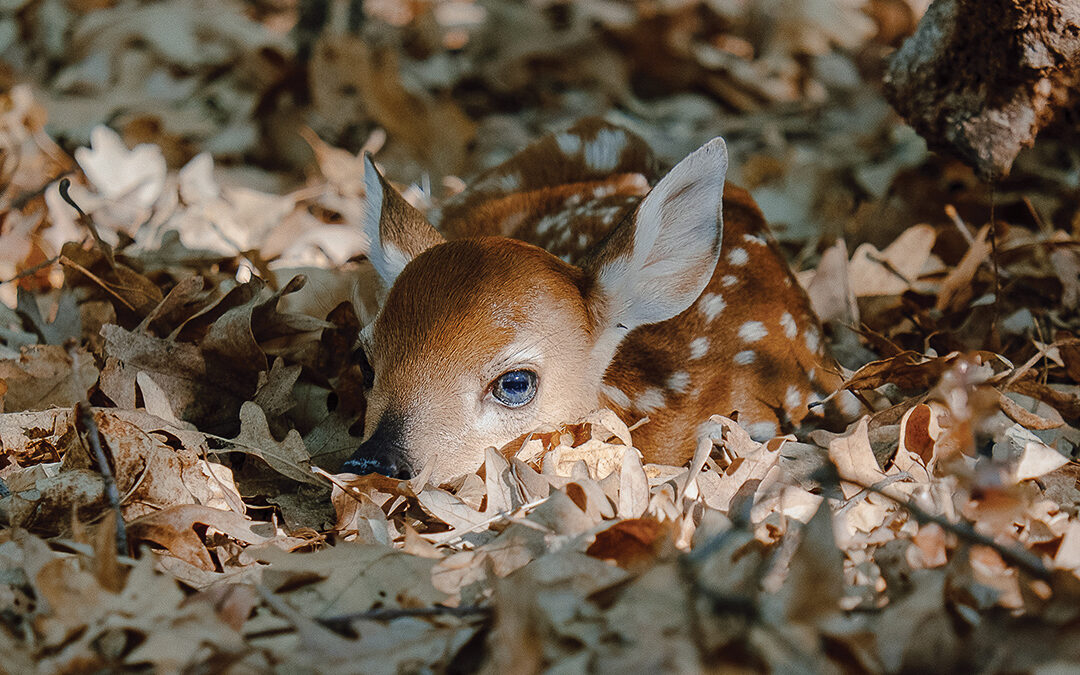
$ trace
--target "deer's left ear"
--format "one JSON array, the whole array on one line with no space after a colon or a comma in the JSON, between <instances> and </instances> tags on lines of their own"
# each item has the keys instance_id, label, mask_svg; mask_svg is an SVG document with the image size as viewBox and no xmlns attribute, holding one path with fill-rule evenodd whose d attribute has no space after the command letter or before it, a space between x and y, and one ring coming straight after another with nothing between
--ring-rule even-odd
<instances>
[{"instance_id":1,"label":"deer's left ear","mask_svg":"<svg viewBox=\"0 0 1080 675\"><path fill-rule=\"evenodd\" d=\"M364 174L365 192L362 228L369 243L368 256L387 289L391 287L398 276L408 263L426 249L446 241L416 208L411 205L380 175L369 155L364 155Z\"/></svg>"},{"instance_id":2,"label":"deer's left ear","mask_svg":"<svg viewBox=\"0 0 1080 675\"><path fill-rule=\"evenodd\" d=\"M621 224L582 266L595 280L592 301L603 329L628 329L669 319L689 308L698 298L713 275L718 259L723 229L722 197L729 156L724 141L717 137L684 159L661 180L640 203L634 217Z\"/></svg>"}]
</instances>

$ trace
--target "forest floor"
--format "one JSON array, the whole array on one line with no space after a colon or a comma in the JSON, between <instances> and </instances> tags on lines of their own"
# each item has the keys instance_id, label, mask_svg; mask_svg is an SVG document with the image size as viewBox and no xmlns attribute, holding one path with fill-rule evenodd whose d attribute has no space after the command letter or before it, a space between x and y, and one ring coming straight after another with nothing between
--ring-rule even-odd
<instances>
[{"instance_id":1,"label":"forest floor","mask_svg":"<svg viewBox=\"0 0 1080 675\"><path fill-rule=\"evenodd\" d=\"M191 0L15 0L0 9L0 645L3 672L80 672L96 670L352 672L698 671L713 668L793 671L1058 671L1080 661L1080 145L1068 118L1048 128L998 185L981 184L965 165L937 155L891 111L880 92L888 56L915 27L923 0L808 0L801 2L504 2L372 0L361 3ZM868 412L841 434L818 431L756 443L731 420L716 416L718 436L685 467L642 464L630 430L609 411L542 430L522 449L489 450L483 468L449 483L333 475L358 443L359 375L349 356L360 323L351 301L370 302L376 290L358 225L365 150L416 207L433 213L470 178L538 137L593 114L642 135L668 166L719 133L732 153L729 180L752 190L826 327L830 347Z\"/></svg>"}]
</instances>

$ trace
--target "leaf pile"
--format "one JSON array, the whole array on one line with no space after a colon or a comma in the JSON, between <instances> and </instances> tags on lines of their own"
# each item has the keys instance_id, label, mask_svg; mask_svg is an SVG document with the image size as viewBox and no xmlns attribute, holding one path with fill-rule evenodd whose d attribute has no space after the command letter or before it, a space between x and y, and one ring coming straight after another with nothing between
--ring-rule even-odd
<instances>
[{"instance_id":1,"label":"leaf pile","mask_svg":"<svg viewBox=\"0 0 1080 675\"><path fill-rule=\"evenodd\" d=\"M988 196L949 160L926 159L921 143L890 116L871 81L883 50L912 27L916 13L905 2L575 4L371 3L364 26L310 25L286 3L211 11L201 3L56 3L46 0L0 9L0 45L16 84L0 97L0 643L10 671L246 669L333 672L604 670L698 671L705 668L880 671L1053 669L1080 659L1080 496L1076 458L1080 442L1080 262L1074 174L1046 157L1071 153L1048 136L997 194L997 219L987 219ZM356 446L364 404L352 341L376 308L376 286L360 235L361 150L373 151L418 207L434 210L463 174L500 160L544 128L603 111L648 138L666 159L676 159L720 128L731 140L738 172L799 255L800 275L862 410L847 429L755 442L732 420L717 416L689 466L643 465L629 429L607 410L487 450L484 466L447 484L332 474ZM309 151L317 167L300 187L270 169L266 152L301 167Z\"/></svg>"}]
</instances>

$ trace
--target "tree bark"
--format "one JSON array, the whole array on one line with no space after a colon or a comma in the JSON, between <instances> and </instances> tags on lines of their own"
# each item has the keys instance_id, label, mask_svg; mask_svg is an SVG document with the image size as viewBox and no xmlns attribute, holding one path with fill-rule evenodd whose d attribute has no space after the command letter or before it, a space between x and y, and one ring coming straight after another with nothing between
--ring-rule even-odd
<instances>
[{"instance_id":1,"label":"tree bark","mask_svg":"<svg viewBox=\"0 0 1080 675\"><path fill-rule=\"evenodd\" d=\"M956 155L974 167L982 179L996 179L1007 175L1019 150L1032 144L1037 133L1053 119L1056 110L1073 102L1080 77L1080 0L934 0L916 30L892 58L885 80L885 93L896 110L935 148Z\"/></svg>"}]
</instances>

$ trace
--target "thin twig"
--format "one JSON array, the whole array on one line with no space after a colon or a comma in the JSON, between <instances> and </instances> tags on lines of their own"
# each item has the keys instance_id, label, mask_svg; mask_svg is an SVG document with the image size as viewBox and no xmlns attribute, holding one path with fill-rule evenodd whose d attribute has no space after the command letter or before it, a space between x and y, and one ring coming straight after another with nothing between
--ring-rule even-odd
<instances>
[{"instance_id":1,"label":"thin twig","mask_svg":"<svg viewBox=\"0 0 1080 675\"><path fill-rule=\"evenodd\" d=\"M116 271L116 263L113 254L112 247L102 239L93 221L69 195L69 189L71 184L70 179L65 177L59 182L58 189L61 196L64 200L78 212L78 222L88 229L112 270Z\"/></svg>"},{"instance_id":2,"label":"thin twig","mask_svg":"<svg viewBox=\"0 0 1080 675\"><path fill-rule=\"evenodd\" d=\"M257 584L255 588L262 599L272 610L292 625L287 628L277 628L245 634L245 639L250 640L290 633L299 630L308 630L316 624L339 633L353 621L364 620L391 621L398 618L434 616L455 616L460 617L481 616L486 617L492 614L492 608L485 606L450 607L438 605L430 607L408 608L381 608L355 613L324 618L311 618L298 611L288 603L261 584Z\"/></svg>"},{"instance_id":3,"label":"thin twig","mask_svg":"<svg viewBox=\"0 0 1080 675\"><path fill-rule=\"evenodd\" d=\"M59 255L58 260L61 264L72 268L83 274L96 283L130 310L135 312L135 307L118 293L112 289L108 283L82 265L64 255Z\"/></svg>"},{"instance_id":4,"label":"thin twig","mask_svg":"<svg viewBox=\"0 0 1080 675\"><path fill-rule=\"evenodd\" d=\"M1000 544L992 538L977 531L967 522L954 523L943 517L930 513L909 500L900 498L884 491L884 489L844 477L837 472L840 480L887 498L905 509L921 524L932 523L970 543L985 546L994 550L1007 562L1042 580L1049 580L1052 574L1039 557L1022 548Z\"/></svg>"},{"instance_id":5,"label":"thin twig","mask_svg":"<svg viewBox=\"0 0 1080 675\"><path fill-rule=\"evenodd\" d=\"M991 318L991 342L990 347L995 351L1000 351L999 319L1001 298L1001 285L997 241L997 227L995 213L996 194L994 185L990 184L990 228L991 254L995 294Z\"/></svg>"},{"instance_id":6,"label":"thin twig","mask_svg":"<svg viewBox=\"0 0 1080 675\"><path fill-rule=\"evenodd\" d=\"M398 608L379 608L366 611L315 619L319 623L330 628L342 628L357 620L388 621L406 617L419 617L450 616L462 618L476 616L490 616L493 610L490 606L471 605L456 607L437 605L428 607Z\"/></svg>"},{"instance_id":7,"label":"thin twig","mask_svg":"<svg viewBox=\"0 0 1080 675\"><path fill-rule=\"evenodd\" d=\"M964 221L959 215L955 207L951 204L946 204L944 208L946 214L950 219L956 228L964 238L969 247L975 244L975 239Z\"/></svg>"},{"instance_id":8,"label":"thin twig","mask_svg":"<svg viewBox=\"0 0 1080 675\"><path fill-rule=\"evenodd\" d=\"M88 444L98 465L103 480L105 495L116 515L116 543L118 555L128 555L128 548L125 525L120 508L121 500L112 469L101 438L100 432L93 415L93 409L83 393L83 399L75 405L77 429ZM72 359L74 372L80 372L78 351L71 344L68 348L68 353Z\"/></svg>"},{"instance_id":9,"label":"thin twig","mask_svg":"<svg viewBox=\"0 0 1080 675\"><path fill-rule=\"evenodd\" d=\"M55 256L31 267L23 270L9 279L0 280L0 285L8 284L33 275L39 271L54 264L59 261L60 256Z\"/></svg>"}]
</instances>

